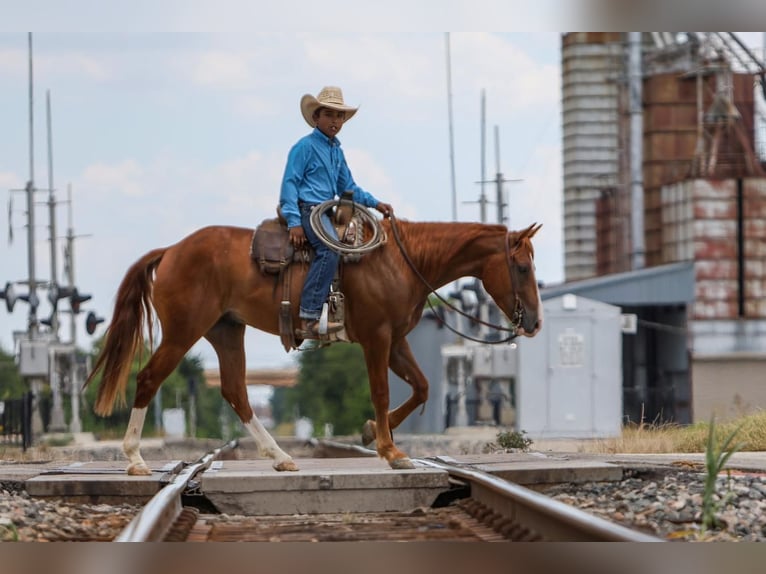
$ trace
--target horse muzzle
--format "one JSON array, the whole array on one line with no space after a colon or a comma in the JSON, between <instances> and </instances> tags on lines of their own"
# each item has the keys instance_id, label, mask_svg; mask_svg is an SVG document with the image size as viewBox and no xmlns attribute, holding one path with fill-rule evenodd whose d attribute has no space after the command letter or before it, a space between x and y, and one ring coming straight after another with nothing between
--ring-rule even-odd
<instances>
[{"instance_id":1,"label":"horse muzzle","mask_svg":"<svg viewBox=\"0 0 766 574\"><path fill-rule=\"evenodd\" d=\"M542 329L542 318L537 318L537 316L530 317L528 313L523 313L521 320L516 332L517 335L529 337L533 337Z\"/></svg>"}]
</instances>

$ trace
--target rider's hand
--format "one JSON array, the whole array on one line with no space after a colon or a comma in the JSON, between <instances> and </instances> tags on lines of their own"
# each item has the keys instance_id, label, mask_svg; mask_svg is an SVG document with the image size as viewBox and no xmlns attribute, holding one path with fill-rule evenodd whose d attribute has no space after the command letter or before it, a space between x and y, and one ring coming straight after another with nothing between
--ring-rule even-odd
<instances>
[{"instance_id":1,"label":"rider's hand","mask_svg":"<svg viewBox=\"0 0 766 574\"><path fill-rule=\"evenodd\" d=\"M291 244L297 249L302 248L306 240L306 236L302 226L297 226L295 227L289 228L289 236Z\"/></svg>"},{"instance_id":2,"label":"rider's hand","mask_svg":"<svg viewBox=\"0 0 766 574\"><path fill-rule=\"evenodd\" d=\"M393 207L389 204L383 202L379 202L374 208L379 211L385 217L390 217L393 213Z\"/></svg>"}]
</instances>

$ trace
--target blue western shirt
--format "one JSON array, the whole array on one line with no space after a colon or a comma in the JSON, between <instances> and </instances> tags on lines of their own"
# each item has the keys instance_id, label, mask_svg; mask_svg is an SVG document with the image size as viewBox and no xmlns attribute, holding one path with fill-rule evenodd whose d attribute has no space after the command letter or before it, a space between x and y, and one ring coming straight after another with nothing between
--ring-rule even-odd
<instances>
[{"instance_id":1,"label":"blue western shirt","mask_svg":"<svg viewBox=\"0 0 766 574\"><path fill-rule=\"evenodd\" d=\"M355 183L348 167L338 138L329 138L316 127L312 132L299 140L289 152L282 183L279 203L283 215L287 221L288 227L296 227L301 225L301 218L298 203L319 204L330 200L348 190L353 191L353 201L367 207L376 207L378 200Z\"/></svg>"}]
</instances>

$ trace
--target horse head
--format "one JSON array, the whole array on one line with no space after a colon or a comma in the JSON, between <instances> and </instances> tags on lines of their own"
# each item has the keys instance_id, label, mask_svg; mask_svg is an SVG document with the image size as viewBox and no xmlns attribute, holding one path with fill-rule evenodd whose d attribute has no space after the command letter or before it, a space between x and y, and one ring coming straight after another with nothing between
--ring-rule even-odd
<instances>
[{"instance_id":1,"label":"horse head","mask_svg":"<svg viewBox=\"0 0 766 574\"><path fill-rule=\"evenodd\" d=\"M511 231L507 233L505 250L488 259L483 276L482 281L486 290L517 329L517 334L531 337L537 334L541 328L543 319L543 311L535 275L534 250L531 240L543 224L535 223L520 231Z\"/></svg>"}]
</instances>

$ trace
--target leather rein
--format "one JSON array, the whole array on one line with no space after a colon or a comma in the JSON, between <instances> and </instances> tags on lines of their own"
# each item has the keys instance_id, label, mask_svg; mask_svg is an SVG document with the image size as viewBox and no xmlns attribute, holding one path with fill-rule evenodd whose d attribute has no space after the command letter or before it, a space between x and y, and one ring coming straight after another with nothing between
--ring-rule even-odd
<instances>
[{"instance_id":1,"label":"leather rein","mask_svg":"<svg viewBox=\"0 0 766 574\"><path fill-rule=\"evenodd\" d=\"M473 316L456 307L443 297L436 290L420 272L409 256L400 238L393 213L390 218L394 238L406 262L423 284L446 306L460 315L474 322L498 331L510 333L506 338L494 341L479 339L461 332L451 326L439 315L429 299L425 300L438 321L448 329L459 336L477 343L488 344L498 344L510 342L518 336L517 331L521 322L523 310L514 279L511 261L510 246L510 238L506 233L505 248L506 259L508 263L509 276L515 296L515 306L510 321L510 328L487 322Z\"/></svg>"}]
</instances>

